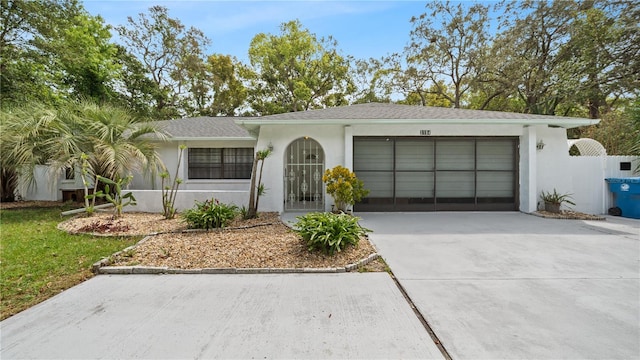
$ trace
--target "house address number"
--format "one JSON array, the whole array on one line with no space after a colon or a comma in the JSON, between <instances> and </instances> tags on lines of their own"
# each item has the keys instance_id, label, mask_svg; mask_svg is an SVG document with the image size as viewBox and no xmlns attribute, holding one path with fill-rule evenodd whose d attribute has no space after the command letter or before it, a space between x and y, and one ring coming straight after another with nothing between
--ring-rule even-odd
<instances>
[{"instance_id":1,"label":"house address number","mask_svg":"<svg viewBox=\"0 0 640 360\"><path fill-rule=\"evenodd\" d=\"M431 135L431 131L429 130L420 130L420 135L423 136L427 136Z\"/></svg>"}]
</instances>

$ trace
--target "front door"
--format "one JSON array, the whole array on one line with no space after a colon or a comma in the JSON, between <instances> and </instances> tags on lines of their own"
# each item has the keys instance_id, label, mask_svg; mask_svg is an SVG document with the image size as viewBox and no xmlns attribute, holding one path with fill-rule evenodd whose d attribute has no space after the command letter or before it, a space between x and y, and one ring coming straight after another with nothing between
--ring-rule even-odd
<instances>
[{"instance_id":1,"label":"front door","mask_svg":"<svg viewBox=\"0 0 640 360\"><path fill-rule=\"evenodd\" d=\"M285 191L285 211L324 211L324 185L322 180L322 176L324 171L324 153L322 148L317 141L308 137L303 137L294 141L289 145L285 154L285 167L284 171Z\"/></svg>"}]
</instances>

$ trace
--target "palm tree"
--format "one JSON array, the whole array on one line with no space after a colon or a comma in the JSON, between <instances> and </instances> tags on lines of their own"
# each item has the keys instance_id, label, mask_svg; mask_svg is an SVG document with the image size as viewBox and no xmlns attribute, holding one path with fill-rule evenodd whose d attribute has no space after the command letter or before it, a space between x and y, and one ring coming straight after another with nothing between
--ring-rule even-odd
<instances>
[{"instance_id":1,"label":"palm tree","mask_svg":"<svg viewBox=\"0 0 640 360\"><path fill-rule=\"evenodd\" d=\"M122 108L83 101L66 104L55 109L51 109L39 104L28 104L20 108L2 113L2 147L3 167L6 159L7 167L13 167L27 184L33 184L34 170L37 165L49 165L49 174L55 178L68 169L80 169L85 163L88 173L94 178L99 175L115 181L134 172L145 172L164 167L156 151L156 140L164 139L164 135L148 122L141 121Z\"/></svg>"},{"instance_id":2,"label":"palm tree","mask_svg":"<svg viewBox=\"0 0 640 360\"><path fill-rule=\"evenodd\" d=\"M108 105L99 106L94 103L82 103L80 109L80 114L82 121L87 127L87 142L83 148L83 152L89 155L89 163L94 173L115 181L132 173L137 172L148 173L164 167L157 151L157 142L152 140L164 139L165 135L156 128L152 123L140 120L125 109Z\"/></svg>"},{"instance_id":3,"label":"palm tree","mask_svg":"<svg viewBox=\"0 0 640 360\"><path fill-rule=\"evenodd\" d=\"M62 147L76 148L77 137L62 135L71 131L64 120L65 116L61 116L65 111L59 111L50 109L41 104L35 103L29 103L24 106L8 110L2 112L0 133L2 137L1 149L2 153L2 172L17 174L23 185L31 186L34 182L35 166L47 164L50 160L53 153L58 153Z\"/></svg>"}]
</instances>

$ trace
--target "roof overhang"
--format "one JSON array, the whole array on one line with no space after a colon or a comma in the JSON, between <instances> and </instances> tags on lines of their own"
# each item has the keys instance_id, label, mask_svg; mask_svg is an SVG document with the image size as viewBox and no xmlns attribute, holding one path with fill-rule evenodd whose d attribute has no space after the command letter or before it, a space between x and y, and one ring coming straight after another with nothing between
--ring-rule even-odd
<instances>
[{"instance_id":1,"label":"roof overhang","mask_svg":"<svg viewBox=\"0 0 640 360\"><path fill-rule=\"evenodd\" d=\"M256 118L244 119L240 118L235 120L236 124L251 130L259 127L263 125L422 125L432 125L436 124L441 125L513 125L526 126L545 125L561 127L569 129L584 126L599 124L600 119L569 118L563 117L559 117L556 119L552 118L536 119L308 119L302 120L280 119L266 119Z\"/></svg>"},{"instance_id":2,"label":"roof overhang","mask_svg":"<svg viewBox=\"0 0 640 360\"><path fill-rule=\"evenodd\" d=\"M256 137L170 137L170 136L166 139L169 141L256 141Z\"/></svg>"}]
</instances>

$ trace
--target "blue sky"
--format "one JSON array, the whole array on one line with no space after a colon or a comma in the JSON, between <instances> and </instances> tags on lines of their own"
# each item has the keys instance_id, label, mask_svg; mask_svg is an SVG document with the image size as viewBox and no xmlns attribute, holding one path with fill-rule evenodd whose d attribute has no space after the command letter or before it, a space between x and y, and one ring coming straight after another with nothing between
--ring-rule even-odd
<instances>
[{"instance_id":1,"label":"blue sky","mask_svg":"<svg viewBox=\"0 0 640 360\"><path fill-rule=\"evenodd\" d=\"M171 17L179 19L185 26L193 26L203 31L213 42L206 53L230 54L247 63L247 53L250 41L258 33L279 34L279 24L298 18L304 26L319 37L332 35L338 42L338 47L344 55L351 55L360 59L379 58L394 52L400 52L408 42L411 28L410 18L425 13L425 1L366 1L362 0L342 1L231 1L210 0L190 1L147 1L85 0L83 4L90 14L102 16L109 25L125 24L128 15L136 19L140 12L146 12L149 7L159 5L167 7Z\"/></svg>"}]
</instances>

